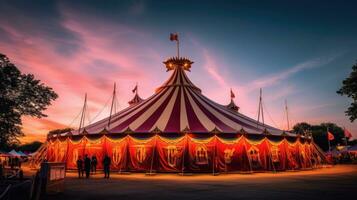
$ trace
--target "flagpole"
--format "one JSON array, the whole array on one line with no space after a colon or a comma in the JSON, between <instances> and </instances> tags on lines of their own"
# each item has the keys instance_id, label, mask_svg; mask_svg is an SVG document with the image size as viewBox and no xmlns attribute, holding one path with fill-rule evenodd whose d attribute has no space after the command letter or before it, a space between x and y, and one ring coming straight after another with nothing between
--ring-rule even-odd
<instances>
[{"instance_id":1,"label":"flagpole","mask_svg":"<svg viewBox=\"0 0 357 200\"><path fill-rule=\"evenodd\" d=\"M179 58L180 57L179 52L179 39L175 40L177 41L177 57Z\"/></svg>"},{"instance_id":2,"label":"flagpole","mask_svg":"<svg viewBox=\"0 0 357 200\"><path fill-rule=\"evenodd\" d=\"M136 82L136 90L135 91L137 96L138 92L138 82Z\"/></svg>"}]
</instances>

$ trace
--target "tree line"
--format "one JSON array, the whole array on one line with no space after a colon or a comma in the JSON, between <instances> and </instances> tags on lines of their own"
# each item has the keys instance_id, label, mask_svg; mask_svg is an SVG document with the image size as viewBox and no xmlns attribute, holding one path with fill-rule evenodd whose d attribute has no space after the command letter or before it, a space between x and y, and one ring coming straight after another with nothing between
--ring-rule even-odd
<instances>
[{"instance_id":1,"label":"tree line","mask_svg":"<svg viewBox=\"0 0 357 200\"><path fill-rule=\"evenodd\" d=\"M292 132L297 134L304 135L310 135L310 133L312 137L314 142L321 148L325 151L329 151L329 144L327 135L327 131L328 131L333 134L334 138L334 139L330 141L330 145L333 149L335 146L342 145L353 145L357 144L357 140L350 140L350 138L346 138L344 132L344 128L339 126L334 123L323 123L316 125L312 125L308 123L304 122L302 122L294 125Z\"/></svg>"}]
</instances>

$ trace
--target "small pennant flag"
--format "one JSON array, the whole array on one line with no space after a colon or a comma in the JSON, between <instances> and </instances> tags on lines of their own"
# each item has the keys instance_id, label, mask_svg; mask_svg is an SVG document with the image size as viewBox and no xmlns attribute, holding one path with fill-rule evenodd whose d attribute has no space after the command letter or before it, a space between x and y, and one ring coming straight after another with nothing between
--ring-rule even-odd
<instances>
[{"instance_id":1,"label":"small pennant flag","mask_svg":"<svg viewBox=\"0 0 357 200\"><path fill-rule=\"evenodd\" d=\"M329 141L334 140L334 135L330 132L328 130L328 140L331 140Z\"/></svg>"},{"instance_id":2,"label":"small pennant flag","mask_svg":"<svg viewBox=\"0 0 357 200\"><path fill-rule=\"evenodd\" d=\"M171 33L170 36L170 41L178 41L178 34L176 33Z\"/></svg>"},{"instance_id":3,"label":"small pennant flag","mask_svg":"<svg viewBox=\"0 0 357 200\"><path fill-rule=\"evenodd\" d=\"M132 93L135 93L137 91L138 87L137 84L134 89L133 88Z\"/></svg>"},{"instance_id":4,"label":"small pennant flag","mask_svg":"<svg viewBox=\"0 0 357 200\"><path fill-rule=\"evenodd\" d=\"M232 100L234 97L235 99L235 94L233 92L231 88L230 92Z\"/></svg>"},{"instance_id":5,"label":"small pennant flag","mask_svg":"<svg viewBox=\"0 0 357 200\"><path fill-rule=\"evenodd\" d=\"M346 129L344 129L344 134L346 138L351 138L352 136L351 132L350 132Z\"/></svg>"}]
</instances>

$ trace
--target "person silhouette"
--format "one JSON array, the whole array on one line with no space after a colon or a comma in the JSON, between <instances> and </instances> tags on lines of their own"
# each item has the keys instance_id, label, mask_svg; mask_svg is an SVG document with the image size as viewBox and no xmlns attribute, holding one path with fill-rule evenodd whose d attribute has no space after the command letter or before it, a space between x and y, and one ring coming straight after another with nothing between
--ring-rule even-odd
<instances>
[{"instance_id":1,"label":"person silhouette","mask_svg":"<svg viewBox=\"0 0 357 200\"><path fill-rule=\"evenodd\" d=\"M78 174L78 178L81 178L83 175L83 159L82 161L81 156L79 156L76 162L77 166Z\"/></svg>"},{"instance_id":2,"label":"person silhouette","mask_svg":"<svg viewBox=\"0 0 357 200\"><path fill-rule=\"evenodd\" d=\"M103 160L104 174L105 174L104 178L109 178L110 174L110 168L111 160L109 156L107 155L106 154Z\"/></svg>"},{"instance_id":3,"label":"person silhouette","mask_svg":"<svg viewBox=\"0 0 357 200\"><path fill-rule=\"evenodd\" d=\"M84 165L86 176L86 178L89 178L90 174L91 161L87 154L86 153L84 161Z\"/></svg>"},{"instance_id":4,"label":"person silhouette","mask_svg":"<svg viewBox=\"0 0 357 200\"><path fill-rule=\"evenodd\" d=\"M91 171L92 173L96 173L97 163L97 159L95 155L93 155L91 161Z\"/></svg>"}]
</instances>

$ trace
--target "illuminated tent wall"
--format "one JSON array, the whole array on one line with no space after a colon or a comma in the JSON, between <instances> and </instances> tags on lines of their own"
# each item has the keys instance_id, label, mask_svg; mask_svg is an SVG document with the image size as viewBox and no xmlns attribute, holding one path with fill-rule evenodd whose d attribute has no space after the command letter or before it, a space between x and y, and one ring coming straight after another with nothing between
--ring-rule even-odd
<instances>
[{"instance_id":1,"label":"illuminated tent wall","mask_svg":"<svg viewBox=\"0 0 357 200\"><path fill-rule=\"evenodd\" d=\"M130 102L130 106L114 115L78 130L58 135L49 136L48 143L47 160L58 162L66 162L68 169L76 169L76 161L79 156L83 158L86 154L90 156L95 155L100 162L98 167L102 168L101 161L106 154L111 157L113 170L124 171L194 172L219 172L242 171L274 171L300 169L317 167L325 161L325 157L309 137L298 136L258 122L238 112L238 107L232 102L226 106L215 103L203 95L200 89L193 84L186 75L185 71L189 71L193 62L185 58L171 58L164 62L168 71L172 71L171 77L160 87L156 91L154 95L144 100L137 95Z\"/></svg>"}]
</instances>

